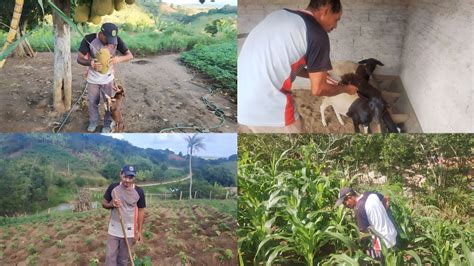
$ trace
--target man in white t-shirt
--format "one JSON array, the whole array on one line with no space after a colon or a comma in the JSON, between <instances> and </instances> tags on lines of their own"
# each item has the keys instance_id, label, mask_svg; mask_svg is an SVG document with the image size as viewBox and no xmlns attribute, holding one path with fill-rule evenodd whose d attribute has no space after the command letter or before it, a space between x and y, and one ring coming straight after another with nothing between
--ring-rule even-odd
<instances>
[{"instance_id":1,"label":"man in white t-shirt","mask_svg":"<svg viewBox=\"0 0 474 266\"><path fill-rule=\"evenodd\" d=\"M284 9L271 13L250 32L240 52L238 59L238 113L239 131L243 133L302 133L302 123L292 97L292 83L298 75L310 79L312 94L318 96L332 96L343 93L356 94L357 88L351 85L338 85L327 81L327 71L331 70L329 32L336 28L338 22L342 15L342 8L340 0L311 0L306 10L294 10Z\"/></svg>"},{"instance_id":2,"label":"man in white t-shirt","mask_svg":"<svg viewBox=\"0 0 474 266\"><path fill-rule=\"evenodd\" d=\"M104 200L102 204L103 208L111 209L111 214L108 229L107 250L105 266L129 265L129 257L125 240L131 246L136 241L141 241L142 237L142 232L144 217L144 208L146 207L145 196L143 189L135 185L135 181L136 171L134 167L130 165L125 165L120 172L120 182L114 183L109 186L104 194ZM125 239L121 225L119 209L120 207L121 216L125 229L127 239Z\"/></svg>"},{"instance_id":3,"label":"man in white t-shirt","mask_svg":"<svg viewBox=\"0 0 474 266\"><path fill-rule=\"evenodd\" d=\"M351 188L342 188L339 193L339 197L336 203L336 207L343 203L344 206L354 210L357 223L359 230L362 234L367 233L374 233L369 231L369 229L376 232L377 235L382 236L383 244L388 248L393 248L397 242L397 232L393 222L390 218L388 211L389 207L389 197L385 197L381 194L376 192L366 192L362 194L358 194ZM382 258L380 239L374 235L372 235L373 243L373 249L369 250L370 255L375 258Z\"/></svg>"},{"instance_id":4,"label":"man in white t-shirt","mask_svg":"<svg viewBox=\"0 0 474 266\"><path fill-rule=\"evenodd\" d=\"M89 120L88 132L95 132L99 121L99 114L98 107L100 103L101 94L105 103L105 95L113 97L114 91L113 83L114 79L114 75L113 66L121 62L129 61L134 57L120 37L118 37L118 29L116 25L112 23L104 23L101 28L101 32L89 34L85 36L80 45L78 53L77 62L84 66L88 66L87 77L87 84ZM100 73L102 65L95 61L96 53L103 48L107 48L111 55L108 72L104 74ZM105 113L102 133L110 133L112 120L110 110ZM121 56L115 55L117 51L121 53Z\"/></svg>"}]
</instances>

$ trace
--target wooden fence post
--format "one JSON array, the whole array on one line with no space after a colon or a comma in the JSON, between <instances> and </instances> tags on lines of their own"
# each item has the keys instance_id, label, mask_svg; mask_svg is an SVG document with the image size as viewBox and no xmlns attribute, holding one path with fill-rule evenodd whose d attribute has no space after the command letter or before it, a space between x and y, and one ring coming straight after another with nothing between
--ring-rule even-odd
<instances>
[{"instance_id":1,"label":"wooden fence post","mask_svg":"<svg viewBox=\"0 0 474 266\"><path fill-rule=\"evenodd\" d=\"M228 199L229 191L227 191L226 194L225 199L227 200Z\"/></svg>"},{"instance_id":2,"label":"wooden fence post","mask_svg":"<svg viewBox=\"0 0 474 266\"><path fill-rule=\"evenodd\" d=\"M211 201L212 197L212 190L210 190L209 198Z\"/></svg>"},{"instance_id":3,"label":"wooden fence post","mask_svg":"<svg viewBox=\"0 0 474 266\"><path fill-rule=\"evenodd\" d=\"M180 195L179 199L181 202L182 198L182 191L180 191Z\"/></svg>"},{"instance_id":4,"label":"wooden fence post","mask_svg":"<svg viewBox=\"0 0 474 266\"><path fill-rule=\"evenodd\" d=\"M195 191L194 195L194 199L196 199L197 195L197 191Z\"/></svg>"},{"instance_id":5,"label":"wooden fence post","mask_svg":"<svg viewBox=\"0 0 474 266\"><path fill-rule=\"evenodd\" d=\"M164 197L165 195L165 200L167 200L167 193L165 191Z\"/></svg>"}]
</instances>

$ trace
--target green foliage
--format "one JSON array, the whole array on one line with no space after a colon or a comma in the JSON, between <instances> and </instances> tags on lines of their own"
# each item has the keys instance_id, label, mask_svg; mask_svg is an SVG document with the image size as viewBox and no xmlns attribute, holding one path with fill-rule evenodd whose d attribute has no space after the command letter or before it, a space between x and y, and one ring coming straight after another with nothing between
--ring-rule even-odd
<instances>
[{"instance_id":1,"label":"green foliage","mask_svg":"<svg viewBox=\"0 0 474 266\"><path fill-rule=\"evenodd\" d=\"M117 180L122 167L118 164L114 162L110 162L112 163L107 163L103 168L101 172L102 175L106 178L110 180Z\"/></svg>"},{"instance_id":2,"label":"green foliage","mask_svg":"<svg viewBox=\"0 0 474 266\"><path fill-rule=\"evenodd\" d=\"M86 179L78 175L74 178L74 182L78 187L82 187L86 185L87 183Z\"/></svg>"},{"instance_id":3,"label":"green foliage","mask_svg":"<svg viewBox=\"0 0 474 266\"><path fill-rule=\"evenodd\" d=\"M471 158L472 137L468 135L391 135L367 136L303 135L239 135L239 179L238 232L239 259L245 264L320 265L356 265L376 262L365 254L359 240L359 233L349 211L341 207L334 209L334 203L338 196L339 188L351 185L359 192L358 185L369 190L380 189L391 196L390 211L399 233L398 249L384 249L384 265L430 264L435 265L466 264L470 259L474 244L474 231L465 211L470 201L463 196L458 199L452 196L437 198L434 202L444 209L427 205L427 199L432 196L422 190L414 190L415 195L408 197L402 195L404 185L396 175L389 176L388 184L376 187L358 184L353 176L365 167L394 173L408 168L423 172L430 166L419 166L434 154L442 155L445 160L456 160L458 167L451 170L460 174L468 172L463 165ZM471 198L473 194L459 185L447 181L442 185ZM430 180L431 184L439 187L435 178ZM445 194L435 190L433 194Z\"/></svg>"},{"instance_id":4,"label":"green foliage","mask_svg":"<svg viewBox=\"0 0 474 266\"><path fill-rule=\"evenodd\" d=\"M36 244L32 243L30 244L26 247L26 251L30 254L32 255L37 253L37 251L35 247L35 245Z\"/></svg>"},{"instance_id":5,"label":"green foliage","mask_svg":"<svg viewBox=\"0 0 474 266\"><path fill-rule=\"evenodd\" d=\"M236 38L235 24L237 20L234 11L211 12L210 14L202 13L198 16L206 20L211 18L227 20L226 24L222 22L218 31L223 32L215 37L204 34L205 23L188 23L187 19L195 20L195 17L181 13L180 17L174 15L158 14L159 10L158 6L150 7L154 3L141 3L148 8L136 5L126 6L124 10L107 16L107 21L116 23L119 28L119 35L127 45L134 55L141 56L166 52L179 52L192 49L195 45L216 43ZM31 4L25 3L22 19L26 18L30 19L28 31L29 35L28 40L35 51L42 52L54 51L54 32L50 16L43 17L38 11L38 4L33 0ZM78 26L78 30L71 32L71 51L77 51L83 38L79 31L85 34L99 31L99 26L86 23ZM6 12L4 17L0 16L5 24L9 25L13 9L14 1L10 0L8 2L12 10L1 9ZM6 35L0 28L0 41L4 42ZM51 7L46 5L46 14L51 14ZM37 22L32 24L33 20Z\"/></svg>"},{"instance_id":6,"label":"green foliage","mask_svg":"<svg viewBox=\"0 0 474 266\"><path fill-rule=\"evenodd\" d=\"M134 264L137 266L153 266L151 257L147 256L142 257L144 258L135 257L134 260Z\"/></svg>"},{"instance_id":7,"label":"green foliage","mask_svg":"<svg viewBox=\"0 0 474 266\"><path fill-rule=\"evenodd\" d=\"M220 88L231 91L236 92L237 86L237 43L235 41L218 44L204 46L202 45L197 46L192 50L188 52L182 53L182 60L186 63L207 75L218 82Z\"/></svg>"}]
</instances>

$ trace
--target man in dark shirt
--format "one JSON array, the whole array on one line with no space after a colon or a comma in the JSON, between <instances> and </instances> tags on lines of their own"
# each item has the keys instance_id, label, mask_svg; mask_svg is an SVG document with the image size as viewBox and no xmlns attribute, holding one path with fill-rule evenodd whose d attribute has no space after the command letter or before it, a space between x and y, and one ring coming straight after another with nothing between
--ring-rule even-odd
<instances>
[{"instance_id":1,"label":"man in dark shirt","mask_svg":"<svg viewBox=\"0 0 474 266\"><path fill-rule=\"evenodd\" d=\"M101 28L101 32L90 34L85 36L80 45L77 61L80 65L88 66L87 79L89 120L88 132L94 132L98 126L99 116L98 107L100 103L100 94L105 102L105 95L113 97L114 89L113 83L114 79L114 71L113 66L119 63L129 61L134 57L120 37L118 37L118 29L116 25L112 23L104 23ZM103 48L108 49L111 55L109 63L109 70L104 74L100 72L103 66L96 59L97 53ZM105 113L102 133L109 133L111 130L111 124L112 120L110 110ZM114 56L118 50L123 56Z\"/></svg>"},{"instance_id":2,"label":"man in dark shirt","mask_svg":"<svg viewBox=\"0 0 474 266\"><path fill-rule=\"evenodd\" d=\"M107 209L111 209L111 215L108 230L106 265L128 265L129 257L125 241L131 245L135 240L139 242L142 238L142 232L144 217L144 209L146 206L144 190L134 184L136 172L135 168L130 165L125 165L120 172L120 178L121 182L111 184L106 191L104 195L104 199L102 206ZM121 223L118 210L120 208L127 240L126 240L121 227Z\"/></svg>"},{"instance_id":3,"label":"man in dark shirt","mask_svg":"<svg viewBox=\"0 0 474 266\"><path fill-rule=\"evenodd\" d=\"M389 198L385 197L381 194L376 192L366 192L362 194L358 194L351 188L342 188L339 193L339 197L336 203L336 207L343 203L344 206L355 210L355 213L357 224L362 236L366 235L369 233L375 233L372 237L373 241L373 248L369 250L370 255L375 258L381 258L381 241L378 236L381 236L384 245L388 248L392 248L396 245L397 239L397 232L388 212L389 208Z\"/></svg>"}]
</instances>

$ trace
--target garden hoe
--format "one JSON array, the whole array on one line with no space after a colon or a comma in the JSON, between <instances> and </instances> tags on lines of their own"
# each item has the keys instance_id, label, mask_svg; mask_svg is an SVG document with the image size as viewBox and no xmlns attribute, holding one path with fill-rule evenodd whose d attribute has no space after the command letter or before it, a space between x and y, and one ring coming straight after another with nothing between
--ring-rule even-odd
<instances>
[{"instance_id":1,"label":"garden hoe","mask_svg":"<svg viewBox=\"0 0 474 266\"><path fill-rule=\"evenodd\" d=\"M123 234L125 239L125 243L128 251L129 256L132 266L135 266L132 255L130 246L129 245L128 241L124 224L120 207L118 208L117 208L120 221ZM113 191L114 193L115 198L117 198L116 195L115 191Z\"/></svg>"}]
</instances>

